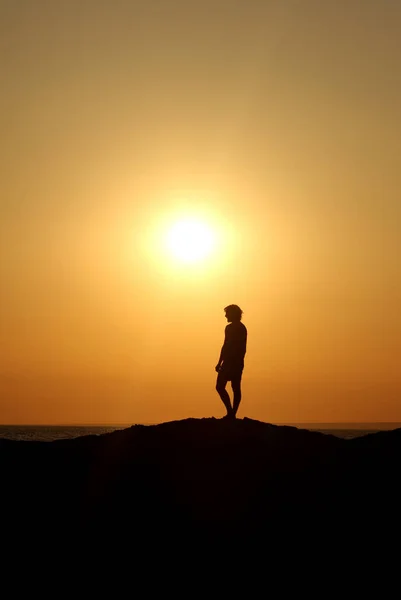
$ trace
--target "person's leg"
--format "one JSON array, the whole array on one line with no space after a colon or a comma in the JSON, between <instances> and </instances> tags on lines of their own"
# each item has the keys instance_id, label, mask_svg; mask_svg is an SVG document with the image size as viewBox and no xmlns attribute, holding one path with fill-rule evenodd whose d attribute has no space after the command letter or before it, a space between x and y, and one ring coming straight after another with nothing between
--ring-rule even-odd
<instances>
[{"instance_id":1,"label":"person's leg","mask_svg":"<svg viewBox=\"0 0 401 600\"><path fill-rule=\"evenodd\" d=\"M241 378L242 374L239 374L239 376L234 377L231 382L231 386L233 391L233 416L235 417L239 407L241 400L242 395L241 392Z\"/></svg>"},{"instance_id":2,"label":"person's leg","mask_svg":"<svg viewBox=\"0 0 401 600\"><path fill-rule=\"evenodd\" d=\"M216 389L227 411L227 416L232 416L233 410L231 404L229 395L226 389L227 380L223 374L224 373L219 373L217 377Z\"/></svg>"}]
</instances>

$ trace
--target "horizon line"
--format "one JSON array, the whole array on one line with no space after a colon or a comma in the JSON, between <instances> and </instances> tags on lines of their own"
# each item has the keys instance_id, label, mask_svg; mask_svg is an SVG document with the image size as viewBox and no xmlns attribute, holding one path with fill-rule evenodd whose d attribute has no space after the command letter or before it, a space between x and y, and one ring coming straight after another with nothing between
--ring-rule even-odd
<instances>
[{"instance_id":1,"label":"horizon line","mask_svg":"<svg viewBox=\"0 0 401 600\"><path fill-rule=\"evenodd\" d=\"M115 423L105 423L101 422L97 423L73 423L69 422L63 423L0 423L0 427L127 427L131 427L137 425L144 425L146 426L157 425L174 421L186 420L192 418L200 420L204 418L216 418L216 420L221 420L217 417L187 417L182 419L174 419L171 421L149 422L137 422ZM317 426L333 425L342 426L348 425L349 426L356 425L360 426L365 425L401 425L401 421L314 421L301 421L293 422L271 422L270 424L282 426L298 426L302 425ZM238 420L242 420L240 417Z\"/></svg>"}]
</instances>

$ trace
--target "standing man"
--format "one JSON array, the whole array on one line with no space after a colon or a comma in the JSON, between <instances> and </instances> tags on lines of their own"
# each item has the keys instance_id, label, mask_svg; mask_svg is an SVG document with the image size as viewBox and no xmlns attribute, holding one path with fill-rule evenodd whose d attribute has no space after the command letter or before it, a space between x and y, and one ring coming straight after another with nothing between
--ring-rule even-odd
<instances>
[{"instance_id":1,"label":"standing man","mask_svg":"<svg viewBox=\"0 0 401 600\"><path fill-rule=\"evenodd\" d=\"M220 396L227 410L227 414L224 418L235 418L241 399L241 381L244 364L244 357L246 352L247 334L247 329L241 321L243 311L236 305L229 305L224 309L226 318L229 324L225 328L225 338L218 363L215 368L218 374L216 385L216 389ZM233 392L233 406L231 406L229 393L226 390L227 381L230 381Z\"/></svg>"}]
</instances>

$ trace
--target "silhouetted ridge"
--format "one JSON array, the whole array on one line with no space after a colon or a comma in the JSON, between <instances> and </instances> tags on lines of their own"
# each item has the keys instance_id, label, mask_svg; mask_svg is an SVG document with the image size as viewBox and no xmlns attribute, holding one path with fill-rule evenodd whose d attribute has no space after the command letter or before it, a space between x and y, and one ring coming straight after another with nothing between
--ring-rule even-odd
<instances>
[{"instance_id":1,"label":"silhouetted ridge","mask_svg":"<svg viewBox=\"0 0 401 600\"><path fill-rule=\"evenodd\" d=\"M13 442L0 439L0 459L5 514L10 515L23 527L35 525L42 531L61 521L79 536L101 529L134 536L135 540L164 539L168 536L194 543L226 540L232 536L252 544L283 531L283 527L296 531L319 531L322 526L337 533L340 527L363 525L366 518L371 525L396 518L401 497L397 484L401 453L401 429L369 435L352 440L345 440L334 436L287 426L277 426L246 418L233 421L209 418L175 421L149 426L138 425L103 435L51 442Z\"/></svg>"}]
</instances>

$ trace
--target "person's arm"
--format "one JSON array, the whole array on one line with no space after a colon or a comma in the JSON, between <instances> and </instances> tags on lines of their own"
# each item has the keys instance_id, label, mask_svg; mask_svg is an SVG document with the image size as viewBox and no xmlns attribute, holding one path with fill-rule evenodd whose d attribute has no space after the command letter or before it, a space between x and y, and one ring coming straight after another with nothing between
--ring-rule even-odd
<instances>
[{"instance_id":1,"label":"person's arm","mask_svg":"<svg viewBox=\"0 0 401 600\"><path fill-rule=\"evenodd\" d=\"M224 359L224 351L225 347L223 343L218 363L216 366L216 370L217 372L221 370L220 369L223 363Z\"/></svg>"},{"instance_id":2,"label":"person's arm","mask_svg":"<svg viewBox=\"0 0 401 600\"><path fill-rule=\"evenodd\" d=\"M219 372L222 365L224 361L226 348L227 336L227 328L225 331L225 338L223 346L222 346L220 355L218 363L215 368L216 371Z\"/></svg>"}]
</instances>

